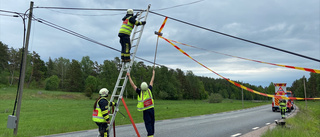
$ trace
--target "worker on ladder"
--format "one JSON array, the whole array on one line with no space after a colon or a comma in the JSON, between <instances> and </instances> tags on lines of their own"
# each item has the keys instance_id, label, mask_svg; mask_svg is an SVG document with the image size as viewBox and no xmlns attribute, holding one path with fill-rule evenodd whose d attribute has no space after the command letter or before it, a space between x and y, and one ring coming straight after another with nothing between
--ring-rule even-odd
<instances>
[{"instance_id":1,"label":"worker on ladder","mask_svg":"<svg viewBox=\"0 0 320 137\"><path fill-rule=\"evenodd\" d=\"M155 73L154 69L153 72L152 77L148 86L146 82L142 82L139 89L134 83L131 78L130 73L127 73L127 75L129 79L131 85L138 95L137 100L138 98L138 102L137 107L138 111L143 111L143 117L146 129L148 133L148 137L153 137L154 133L155 118L154 115L154 101L152 95L152 90Z\"/></svg>"},{"instance_id":2,"label":"worker on ladder","mask_svg":"<svg viewBox=\"0 0 320 137\"><path fill-rule=\"evenodd\" d=\"M280 107L281 117L283 119L285 119L285 115L286 109L287 108L286 105L286 100L282 99L280 99L280 104L279 102Z\"/></svg>"},{"instance_id":3,"label":"worker on ladder","mask_svg":"<svg viewBox=\"0 0 320 137\"><path fill-rule=\"evenodd\" d=\"M121 54L121 58L122 62L129 62L131 61L130 56L130 52L131 46L130 37L132 30L134 27L134 25L144 25L147 23L144 21L136 21L136 19L137 15L133 16L134 13L132 9L128 9L127 12L127 13L122 19L123 22L118 35L120 38L120 42L122 47Z\"/></svg>"},{"instance_id":4,"label":"worker on ladder","mask_svg":"<svg viewBox=\"0 0 320 137\"><path fill-rule=\"evenodd\" d=\"M108 130L108 124L110 124L109 113L109 106L116 106L116 103L112 102L110 102L107 100L108 94L109 93L108 89L104 88L102 88L99 92L100 96L96 101L94 104L94 108L92 116L92 120L96 123L99 128L99 137L109 137Z\"/></svg>"}]
</instances>

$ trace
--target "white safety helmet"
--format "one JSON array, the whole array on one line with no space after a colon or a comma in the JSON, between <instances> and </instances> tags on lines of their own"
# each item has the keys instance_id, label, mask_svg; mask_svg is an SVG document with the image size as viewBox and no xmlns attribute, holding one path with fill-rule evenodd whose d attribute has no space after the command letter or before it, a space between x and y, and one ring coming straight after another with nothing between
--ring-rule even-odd
<instances>
[{"instance_id":1,"label":"white safety helmet","mask_svg":"<svg viewBox=\"0 0 320 137\"><path fill-rule=\"evenodd\" d=\"M108 96L108 91L109 93L108 89L104 88L102 88L99 92L100 96L104 96L102 97Z\"/></svg>"},{"instance_id":2,"label":"white safety helmet","mask_svg":"<svg viewBox=\"0 0 320 137\"><path fill-rule=\"evenodd\" d=\"M127 14L133 14L133 9L128 9L127 12Z\"/></svg>"},{"instance_id":3,"label":"white safety helmet","mask_svg":"<svg viewBox=\"0 0 320 137\"><path fill-rule=\"evenodd\" d=\"M140 86L142 91L144 91L148 90L148 86L146 82L142 82Z\"/></svg>"}]
</instances>

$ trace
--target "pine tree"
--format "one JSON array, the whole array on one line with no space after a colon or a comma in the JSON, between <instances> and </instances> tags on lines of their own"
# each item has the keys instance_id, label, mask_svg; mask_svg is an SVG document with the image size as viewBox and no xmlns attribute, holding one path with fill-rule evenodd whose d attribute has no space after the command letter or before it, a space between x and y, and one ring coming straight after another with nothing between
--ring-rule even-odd
<instances>
[{"instance_id":1,"label":"pine tree","mask_svg":"<svg viewBox=\"0 0 320 137\"><path fill-rule=\"evenodd\" d=\"M67 87L68 91L73 92L83 92L84 90L84 82L82 73L80 63L76 60L73 59L70 66L67 71L67 83L68 83Z\"/></svg>"},{"instance_id":2,"label":"pine tree","mask_svg":"<svg viewBox=\"0 0 320 137\"><path fill-rule=\"evenodd\" d=\"M52 60L50 56L49 59L47 63L46 62L47 70L46 77L48 78L54 75L54 71L55 67L54 69L55 65L53 61Z\"/></svg>"}]
</instances>

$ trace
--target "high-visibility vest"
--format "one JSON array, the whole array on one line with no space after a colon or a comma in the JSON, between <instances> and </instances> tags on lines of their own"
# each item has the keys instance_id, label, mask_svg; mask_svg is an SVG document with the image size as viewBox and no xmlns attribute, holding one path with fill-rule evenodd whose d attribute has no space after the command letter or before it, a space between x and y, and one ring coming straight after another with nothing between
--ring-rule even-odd
<instances>
[{"instance_id":1,"label":"high-visibility vest","mask_svg":"<svg viewBox=\"0 0 320 137\"><path fill-rule=\"evenodd\" d=\"M120 33L126 34L130 36L133 28L134 28L134 24L133 24L129 21L132 16L129 17L124 20L119 32Z\"/></svg>"},{"instance_id":2,"label":"high-visibility vest","mask_svg":"<svg viewBox=\"0 0 320 137\"><path fill-rule=\"evenodd\" d=\"M154 108L154 101L152 96L151 91L149 88L147 91L141 91L140 96L139 94L137 98L138 100L137 109L138 111L142 111L152 108Z\"/></svg>"},{"instance_id":3,"label":"high-visibility vest","mask_svg":"<svg viewBox=\"0 0 320 137\"><path fill-rule=\"evenodd\" d=\"M92 119L94 122L106 122L106 119L104 118L99 105L99 101L102 99L106 99L107 101L107 98L104 97L100 98L97 102L96 108L97 109L93 110ZM109 114L109 110L107 110L108 115ZM110 103L109 101L107 106L109 106L109 102Z\"/></svg>"},{"instance_id":4,"label":"high-visibility vest","mask_svg":"<svg viewBox=\"0 0 320 137\"><path fill-rule=\"evenodd\" d=\"M282 109L286 109L286 103L282 102L280 104L280 108Z\"/></svg>"}]
</instances>

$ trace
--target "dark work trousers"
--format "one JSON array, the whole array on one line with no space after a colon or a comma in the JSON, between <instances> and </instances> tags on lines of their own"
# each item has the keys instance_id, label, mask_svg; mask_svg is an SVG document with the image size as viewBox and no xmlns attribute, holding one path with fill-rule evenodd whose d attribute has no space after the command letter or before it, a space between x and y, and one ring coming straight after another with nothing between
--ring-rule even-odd
<instances>
[{"instance_id":1,"label":"dark work trousers","mask_svg":"<svg viewBox=\"0 0 320 137\"><path fill-rule=\"evenodd\" d=\"M98 129L101 137L109 137L108 124L107 123L103 123L95 122L98 126L100 128Z\"/></svg>"},{"instance_id":2,"label":"dark work trousers","mask_svg":"<svg viewBox=\"0 0 320 137\"><path fill-rule=\"evenodd\" d=\"M130 51L131 47L130 36L128 35L123 35L125 36L120 36L120 43L122 48L121 51L121 59L126 61L127 60L131 59L130 58Z\"/></svg>"},{"instance_id":3,"label":"dark work trousers","mask_svg":"<svg viewBox=\"0 0 320 137\"><path fill-rule=\"evenodd\" d=\"M281 117L284 118L285 117L286 107L280 106Z\"/></svg>"},{"instance_id":4,"label":"dark work trousers","mask_svg":"<svg viewBox=\"0 0 320 137\"><path fill-rule=\"evenodd\" d=\"M155 119L154 112L154 108L149 108L151 109L144 110L143 113L143 117L146 129L148 133L148 136L153 135L154 135L154 131Z\"/></svg>"}]
</instances>

